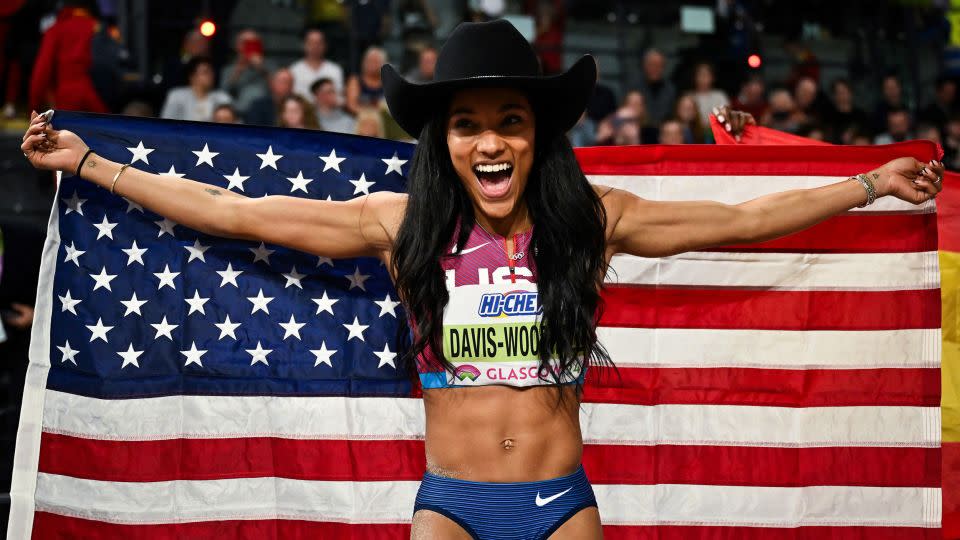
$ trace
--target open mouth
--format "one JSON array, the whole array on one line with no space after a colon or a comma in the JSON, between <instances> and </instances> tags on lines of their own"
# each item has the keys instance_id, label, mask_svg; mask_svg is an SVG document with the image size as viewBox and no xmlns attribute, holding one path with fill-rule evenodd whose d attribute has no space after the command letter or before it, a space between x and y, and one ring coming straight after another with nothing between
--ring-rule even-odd
<instances>
[{"instance_id":1,"label":"open mouth","mask_svg":"<svg viewBox=\"0 0 960 540\"><path fill-rule=\"evenodd\" d=\"M510 188L513 168L512 164L508 162L502 162L498 163L491 163L475 164L473 170L478 180L482 193L485 197L493 199L500 198L506 195Z\"/></svg>"}]
</instances>

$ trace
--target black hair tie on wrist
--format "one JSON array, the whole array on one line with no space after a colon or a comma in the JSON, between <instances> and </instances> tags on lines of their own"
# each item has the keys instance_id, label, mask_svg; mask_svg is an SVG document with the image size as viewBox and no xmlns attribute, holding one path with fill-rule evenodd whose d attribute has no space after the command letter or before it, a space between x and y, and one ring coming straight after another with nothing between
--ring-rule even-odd
<instances>
[{"instance_id":1,"label":"black hair tie on wrist","mask_svg":"<svg viewBox=\"0 0 960 540\"><path fill-rule=\"evenodd\" d=\"M88 149L83 157L80 162L78 166L76 171L75 176L80 177L81 177L81 170L84 163L88 157L92 152L92 149Z\"/></svg>"}]
</instances>

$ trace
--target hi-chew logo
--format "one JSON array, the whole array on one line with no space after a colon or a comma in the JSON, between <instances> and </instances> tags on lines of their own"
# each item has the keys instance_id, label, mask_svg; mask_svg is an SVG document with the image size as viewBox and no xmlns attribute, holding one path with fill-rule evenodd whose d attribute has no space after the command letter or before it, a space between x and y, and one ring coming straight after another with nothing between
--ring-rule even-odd
<instances>
[{"instance_id":1,"label":"hi-chew logo","mask_svg":"<svg viewBox=\"0 0 960 540\"><path fill-rule=\"evenodd\" d=\"M502 293L491 293L483 294L480 300L478 314L483 317L519 316L524 315L537 315L543 311L538 301L538 292L526 291L521 290Z\"/></svg>"}]
</instances>

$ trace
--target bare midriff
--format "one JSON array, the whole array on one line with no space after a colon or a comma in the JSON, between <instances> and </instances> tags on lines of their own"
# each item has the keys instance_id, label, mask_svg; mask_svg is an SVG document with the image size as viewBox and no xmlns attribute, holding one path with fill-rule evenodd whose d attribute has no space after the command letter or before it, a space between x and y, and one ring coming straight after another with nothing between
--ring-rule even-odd
<instances>
[{"instance_id":1,"label":"bare midriff","mask_svg":"<svg viewBox=\"0 0 960 540\"><path fill-rule=\"evenodd\" d=\"M521 388L499 385L490 385L468 388L425 389L423 393L426 421L425 444L427 471L437 475L482 482L519 482L545 480L574 473L580 463L582 452L582 438L579 421L579 405L573 385L564 385L565 400L559 404L556 386L540 386Z\"/></svg>"}]
</instances>

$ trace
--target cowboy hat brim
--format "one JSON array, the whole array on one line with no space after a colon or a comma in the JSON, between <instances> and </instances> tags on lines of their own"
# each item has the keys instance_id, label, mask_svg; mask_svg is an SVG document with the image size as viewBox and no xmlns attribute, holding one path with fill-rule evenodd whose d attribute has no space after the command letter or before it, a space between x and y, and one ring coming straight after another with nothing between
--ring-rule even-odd
<instances>
[{"instance_id":1,"label":"cowboy hat brim","mask_svg":"<svg viewBox=\"0 0 960 540\"><path fill-rule=\"evenodd\" d=\"M597 65L592 55L584 55L562 74L550 76L485 76L462 78L418 84L408 82L389 63L383 66L381 72L384 94L390 113L399 126L415 139L419 138L423 128L435 112L435 108L444 104L453 92L466 88L481 88L502 87L517 88L528 93L535 111L540 112L537 123L564 133L575 125L581 116L593 92L597 77Z\"/></svg>"}]
</instances>

